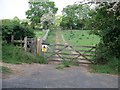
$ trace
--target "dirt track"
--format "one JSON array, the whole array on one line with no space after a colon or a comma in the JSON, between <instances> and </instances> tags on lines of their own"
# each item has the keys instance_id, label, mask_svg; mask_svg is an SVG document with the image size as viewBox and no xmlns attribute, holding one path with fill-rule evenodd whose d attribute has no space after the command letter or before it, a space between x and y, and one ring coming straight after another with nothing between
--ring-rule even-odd
<instances>
[{"instance_id":1,"label":"dirt track","mask_svg":"<svg viewBox=\"0 0 120 90\"><path fill-rule=\"evenodd\" d=\"M58 65L52 64L47 65L33 64L15 65L13 65L7 64L8 67L12 69L13 73L9 75L7 75L7 77L2 76L4 77L4 78L2 82L3 88L63 88L61 87L68 88L117 88L118 86L118 77L113 75L101 74L95 74L91 73L84 67L83 66L67 68L63 70L57 70L56 67Z\"/></svg>"}]
</instances>

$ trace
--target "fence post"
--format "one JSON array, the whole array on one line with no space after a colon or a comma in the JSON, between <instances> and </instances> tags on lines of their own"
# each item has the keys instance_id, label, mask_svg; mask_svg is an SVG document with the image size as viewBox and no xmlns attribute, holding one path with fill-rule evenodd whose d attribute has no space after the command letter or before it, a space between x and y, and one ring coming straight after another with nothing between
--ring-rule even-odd
<instances>
[{"instance_id":1,"label":"fence post","mask_svg":"<svg viewBox=\"0 0 120 90\"><path fill-rule=\"evenodd\" d=\"M44 53L42 51L42 47L43 41L42 38L40 44L41 50L40 48L41 54L41 55L44 59Z\"/></svg>"},{"instance_id":2,"label":"fence post","mask_svg":"<svg viewBox=\"0 0 120 90\"><path fill-rule=\"evenodd\" d=\"M14 41L14 36L12 34L11 39L12 44Z\"/></svg>"},{"instance_id":3,"label":"fence post","mask_svg":"<svg viewBox=\"0 0 120 90\"><path fill-rule=\"evenodd\" d=\"M40 38L37 38L37 54L40 58Z\"/></svg>"},{"instance_id":4,"label":"fence post","mask_svg":"<svg viewBox=\"0 0 120 90\"><path fill-rule=\"evenodd\" d=\"M24 50L27 51L27 37L25 37L24 40Z\"/></svg>"},{"instance_id":5,"label":"fence post","mask_svg":"<svg viewBox=\"0 0 120 90\"><path fill-rule=\"evenodd\" d=\"M37 47L36 49L37 45L37 38L35 38L34 41L34 55L38 54L37 53Z\"/></svg>"}]
</instances>

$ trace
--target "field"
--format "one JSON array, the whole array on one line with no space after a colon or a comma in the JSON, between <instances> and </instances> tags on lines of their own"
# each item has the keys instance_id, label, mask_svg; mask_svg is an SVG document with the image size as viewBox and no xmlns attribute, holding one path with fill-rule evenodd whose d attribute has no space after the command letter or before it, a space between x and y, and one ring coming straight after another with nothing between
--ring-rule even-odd
<instances>
[{"instance_id":1,"label":"field","mask_svg":"<svg viewBox=\"0 0 120 90\"><path fill-rule=\"evenodd\" d=\"M48 35L46 42L49 43L54 43L55 45L56 41L56 31L55 30L51 30Z\"/></svg>"},{"instance_id":2,"label":"field","mask_svg":"<svg viewBox=\"0 0 120 90\"><path fill-rule=\"evenodd\" d=\"M85 45L90 46L94 46L99 43L99 37L95 35L91 35L89 34L90 30L79 30L79 31L77 30L73 31L75 30L69 31L68 30L63 32L65 40L70 44L73 45L78 45L76 46L80 45L78 46L82 45L82 46L84 45L87 46Z\"/></svg>"},{"instance_id":3,"label":"field","mask_svg":"<svg viewBox=\"0 0 120 90\"><path fill-rule=\"evenodd\" d=\"M37 30L34 31L36 37L39 38L43 37L45 34L45 32Z\"/></svg>"},{"instance_id":4,"label":"field","mask_svg":"<svg viewBox=\"0 0 120 90\"><path fill-rule=\"evenodd\" d=\"M64 44L68 43L66 44L74 46L73 47L73 49L71 49L69 47L62 50L61 53L68 54L73 54L73 52L74 50L80 51L82 51L80 52L88 55L89 54L93 55L94 53L94 50L92 50L93 52L86 52L88 51L92 48L90 47L91 48L87 47L89 48L83 47L75 47L78 46L94 46L99 43L99 37L95 35L91 35L89 34L90 30L71 30L73 31L67 30L62 30L60 31L51 31L48 36L47 41L47 43L53 44L57 43L66 45ZM66 55L62 55L62 57L72 58L74 56ZM57 48L61 49L65 47L63 46L57 46ZM87 56L89 59L94 57L91 56ZM56 48L56 46L49 46L52 48ZM45 54L48 55L49 57L49 54ZM72 50L73 50L72 52L71 50Z\"/></svg>"}]
</instances>

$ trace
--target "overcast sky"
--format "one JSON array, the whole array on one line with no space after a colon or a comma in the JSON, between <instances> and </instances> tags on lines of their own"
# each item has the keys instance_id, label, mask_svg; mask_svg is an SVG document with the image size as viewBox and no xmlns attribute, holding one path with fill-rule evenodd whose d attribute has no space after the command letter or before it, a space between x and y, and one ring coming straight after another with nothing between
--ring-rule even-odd
<instances>
[{"instance_id":1,"label":"overcast sky","mask_svg":"<svg viewBox=\"0 0 120 90\"><path fill-rule=\"evenodd\" d=\"M0 15L0 19L11 19L15 17L16 16L21 19L25 19L26 18L25 14L25 10L26 12L29 8L28 1L30 0L0 0L0 13L1 11ZM58 9L57 15L60 14L61 14L62 9L66 6L72 4L76 1L81 1L79 0L51 0L54 1L59 10Z\"/></svg>"}]
</instances>

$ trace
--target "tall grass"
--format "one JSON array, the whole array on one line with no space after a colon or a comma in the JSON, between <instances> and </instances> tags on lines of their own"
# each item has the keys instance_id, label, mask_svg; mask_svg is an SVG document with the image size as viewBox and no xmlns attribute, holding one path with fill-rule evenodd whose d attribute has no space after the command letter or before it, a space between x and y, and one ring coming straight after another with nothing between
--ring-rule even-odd
<instances>
[{"instance_id":1,"label":"tall grass","mask_svg":"<svg viewBox=\"0 0 120 90\"><path fill-rule=\"evenodd\" d=\"M22 47L10 45L11 44L5 44L5 42L2 46L2 61L8 63L18 64L25 63L32 63L36 61L37 60L39 59L35 58L37 57L28 52L24 51Z\"/></svg>"},{"instance_id":2,"label":"tall grass","mask_svg":"<svg viewBox=\"0 0 120 90\"><path fill-rule=\"evenodd\" d=\"M0 66L0 72L2 72L4 74L11 73L11 71L8 67Z\"/></svg>"}]
</instances>

